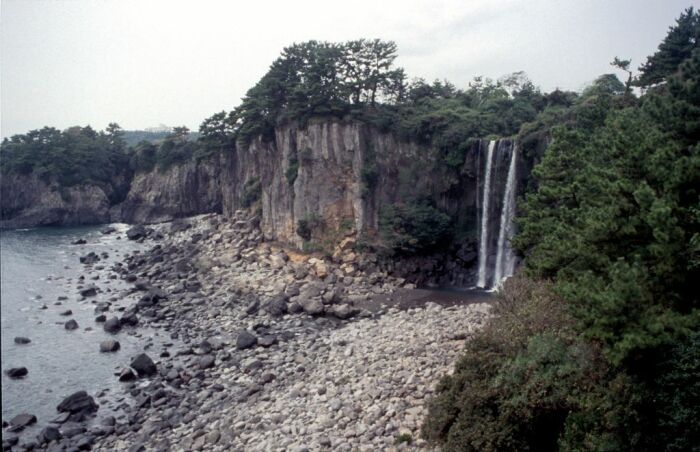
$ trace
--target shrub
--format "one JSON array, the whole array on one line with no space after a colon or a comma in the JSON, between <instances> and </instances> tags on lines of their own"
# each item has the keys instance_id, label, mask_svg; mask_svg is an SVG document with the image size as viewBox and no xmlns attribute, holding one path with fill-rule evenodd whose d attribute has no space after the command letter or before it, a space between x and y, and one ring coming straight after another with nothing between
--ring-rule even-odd
<instances>
[{"instance_id":1,"label":"shrub","mask_svg":"<svg viewBox=\"0 0 700 452\"><path fill-rule=\"evenodd\" d=\"M292 187L298 175L299 166L299 162L297 158L296 154L290 154L288 162L288 168L285 173L286 178L290 187Z\"/></svg>"},{"instance_id":2,"label":"shrub","mask_svg":"<svg viewBox=\"0 0 700 452\"><path fill-rule=\"evenodd\" d=\"M310 241L314 232L323 226L323 220L317 215L308 215L304 218L298 220L296 232L300 237L306 241Z\"/></svg>"},{"instance_id":3,"label":"shrub","mask_svg":"<svg viewBox=\"0 0 700 452\"><path fill-rule=\"evenodd\" d=\"M393 252L405 254L413 254L432 251L446 243L451 235L450 220L449 216L425 202L416 201L411 203L384 206L380 214L380 232L385 246Z\"/></svg>"},{"instance_id":4,"label":"shrub","mask_svg":"<svg viewBox=\"0 0 700 452\"><path fill-rule=\"evenodd\" d=\"M261 183L259 178L253 178L248 180L245 184L243 188L243 194L241 202L243 207L249 207L259 200L261 196L262 190Z\"/></svg>"},{"instance_id":5,"label":"shrub","mask_svg":"<svg viewBox=\"0 0 700 452\"><path fill-rule=\"evenodd\" d=\"M422 428L422 435L430 441L442 443L445 450L556 450L569 413L581 410L585 394L591 391L602 380L606 370L597 348L583 341L576 335L573 322L560 298L553 292L551 284L517 277L508 280L494 307L494 316L482 332L467 344L464 356L456 364L454 374L443 378L438 386L435 398L429 402L429 411Z\"/></svg>"}]
</instances>

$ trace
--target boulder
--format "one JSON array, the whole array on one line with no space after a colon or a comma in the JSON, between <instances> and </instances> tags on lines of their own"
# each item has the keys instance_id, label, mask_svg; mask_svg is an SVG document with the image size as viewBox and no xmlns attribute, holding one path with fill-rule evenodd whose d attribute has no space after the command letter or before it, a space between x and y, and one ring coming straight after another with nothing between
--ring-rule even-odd
<instances>
[{"instance_id":1,"label":"boulder","mask_svg":"<svg viewBox=\"0 0 700 452\"><path fill-rule=\"evenodd\" d=\"M124 368L120 373L119 377L119 381L125 382L130 381L136 380L136 376L131 368Z\"/></svg>"},{"instance_id":2,"label":"boulder","mask_svg":"<svg viewBox=\"0 0 700 452\"><path fill-rule=\"evenodd\" d=\"M37 438L40 444L44 444L49 443L52 441L58 441L63 437L57 427L47 426L41 431Z\"/></svg>"},{"instance_id":3,"label":"boulder","mask_svg":"<svg viewBox=\"0 0 700 452\"><path fill-rule=\"evenodd\" d=\"M69 310L64 311L59 314L62 316L69 316L73 314L72 312L73 311L69 309Z\"/></svg>"},{"instance_id":4,"label":"boulder","mask_svg":"<svg viewBox=\"0 0 700 452\"><path fill-rule=\"evenodd\" d=\"M286 263L287 258L286 254L282 253L277 253L269 256L269 261L272 268L276 269L280 269L284 267Z\"/></svg>"},{"instance_id":5,"label":"boulder","mask_svg":"<svg viewBox=\"0 0 700 452\"><path fill-rule=\"evenodd\" d=\"M72 414L87 413L91 413L98 410L98 406L95 402L92 396L88 395L85 391L79 391L67 397L56 407L59 412L67 412Z\"/></svg>"},{"instance_id":6,"label":"boulder","mask_svg":"<svg viewBox=\"0 0 700 452\"><path fill-rule=\"evenodd\" d=\"M34 424L37 420L36 416L30 414L24 413L14 416L10 421L10 426L15 430L13 431L18 431L30 425Z\"/></svg>"},{"instance_id":7,"label":"boulder","mask_svg":"<svg viewBox=\"0 0 700 452\"><path fill-rule=\"evenodd\" d=\"M137 225L127 230L126 234L128 239L131 240L138 240L147 236L147 231L145 227L141 225Z\"/></svg>"},{"instance_id":8,"label":"boulder","mask_svg":"<svg viewBox=\"0 0 700 452\"><path fill-rule=\"evenodd\" d=\"M79 257L79 261L84 264L89 265L93 264L99 261L100 261L100 257L95 253L91 252L84 256Z\"/></svg>"},{"instance_id":9,"label":"boulder","mask_svg":"<svg viewBox=\"0 0 700 452\"><path fill-rule=\"evenodd\" d=\"M340 319L347 319L357 314L357 309L351 307L347 304L340 304L335 306L331 309L331 313L335 316Z\"/></svg>"},{"instance_id":10,"label":"boulder","mask_svg":"<svg viewBox=\"0 0 700 452\"><path fill-rule=\"evenodd\" d=\"M80 238L70 242L73 245L79 245L86 244L87 242L84 238Z\"/></svg>"},{"instance_id":11,"label":"boulder","mask_svg":"<svg viewBox=\"0 0 700 452\"><path fill-rule=\"evenodd\" d=\"M142 353L135 357L132 361L130 367L134 369L138 374L139 378L153 375L157 373L157 368L155 364L150 357L146 354Z\"/></svg>"},{"instance_id":12,"label":"boulder","mask_svg":"<svg viewBox=\"0 0 700 452\"><path fill-rule=\"evenodd\" d=\"M283 315L287 312L287 308L286 297L283 295L278 295L272 299L268 302L265 308L269 314L274 317L278 317Z\"/></svg>"},{"instance_id":13,"label":"boulder","mask_svg":"<svg viewBox=\"0 0 700 452\"><path fill-rule=\"evenodd\" d=\"M22 378L28 374L28 371L26 367L20 367L16 368L12 368L5 370L6 375L11 378L14 379Z\"/></svg>"},{"instance_id":14,"label":"boulder","mask_svg":"<svg viewBox=\"0 0 700 452\"><path fill-rule=\"evenodd\" d=\"M115 352L119 350L120 348L120 344L118 341L114 340L106 340L101 342L100 343L100 352Z\"/></svg>"},{"instance_id":15,"label":"boulder","mask_svg":"<svg viewBox=\"0 0 700 452\"><path fill-rule=\"evenodd\" d=\"M133 312L127 312L121 317L119 321L120 321L121 325L135 326L139 323L138 316Z\"/></svg>"},{"instance_id":16,"label":"boulder","mask_svg":"<svg viewBox=\"0 0 700 452\"><path fill-rule=\"evenodd\" d=\"M149 307L155 305L159 301L167 298L167 296L163 290L156 288L150 287L147 293L143 295L139 301L137 302L137 306L142 307Z\"/></svg>"},{"instance_id":17,"label":"boulder","mask_svg":"<svg viewBox=\"0 0 700 452\"><path fill-rule=\"evenodd\" d=\"M308 260L308 261L317 277L321 278L321 279L325 278L328 274L328 269L327 265L324 260L316 258L312 258Z\"/></svg>"},{"instance_id":18,"label":"boulder","mask_svg":"<svg viewBox=\"0 0 700 452\"><path fill-rule=\"evenodd\" d=\"M71 319L64 324L64 328L67 330L74 330L79 328L79 326L76 320L72 319Z\"/></svg>"},{"instance_id":19,"label":"boulder","mask_svg":"<svg viewBox=\"0 0 700 452\"><path fill-rule=\"evenodd\" d=\"M269 347L277 343L277 337L273 335L263 335L265 336L261 336L258 340L258 345L259 345L263 347Z\"/></svg>"},{"instance_id":20,"label":"boulder","mask_svg":"<svg viewBox=\"0 0 700 452\"><path fill-rule=\"evenodd\" d=\"M108 235L114 232L116 232L116 228L112 226L108 226L103 228L99 231L104 235Z\"/></svg>"},{"instance_id":21,"label":"boulder","mask_svg":"<svg viewBox=\"0 0 700 452\"><path fill-rule=\"evenodd\" d=\"M121 329L121 324L120 320L116 317L113 317L107 320L106 320L103 326L104 331L110 333L114 333L112 334L119 332Z\"/></svg>"},{"instance_id":22,"label":"boulder","mask_svg":"<svg viewBox=\"0 0 700 452\"><path fill-rule=\"evenodd\" d=\"M170 226L170 232L172 233L176 233L184 231L191 228L192 226L191 224L183 220L182 220L176 219L178 220L173 220Z\"/></svg>"},{"instance_id":23,"label":"boulder","mask_svg":"<svg viewBox=\"0 0 700 452\"><path fill-rule=\"evenodd\" d=\"M239 333L236 342L236 348L240 350L251 348L257 344L257 338L252 334L244 330Z\"/></svg>"},{"instance_id":24,"label":"boulder","mask_svg":"<svg viewBox=\"0 0 700 452\"><path fill-rule=\"evenodd\" d=\"M24 344L28 344L32 341L28 338L24 337L15 337L14 339L14 343L17 344L23 345Z\"/></svg>"},{"instance_id":25,"label":"boulder","mask_svg":"<svg viewBox=\"0 0 700 452\"><path fill-rule=\"evenodd\" d=\"M301 299L299 303L300 303L301 307L305 313L312 315L318 315L323 313L324 309L323 304L320 299L316 298L311 298L309 299Z\"/></svg>"},{"instance_id":26,"label":"boulder","mask_svg":"<svg viewBox=\"0 0 700 452\"><path fill-rule=\"evenodd\" d=\"M214 356L210 355L204 355L199 359L198 364L199 368L202 369L207 369L213 367L214 367L215 361L215 360Z\"/></svg>"},{"instance_id":27,"label":"boulder","mask_svg":"<svg viewBox=\"0 0 700 452\"><path fill-rule=\"evenodd\" d=\"M90 286L82 288L79 292L81 296L86 297L91 297L96 296L98 289L97 287L93 285L94 286Z\"/></svg>"}]
</instances>

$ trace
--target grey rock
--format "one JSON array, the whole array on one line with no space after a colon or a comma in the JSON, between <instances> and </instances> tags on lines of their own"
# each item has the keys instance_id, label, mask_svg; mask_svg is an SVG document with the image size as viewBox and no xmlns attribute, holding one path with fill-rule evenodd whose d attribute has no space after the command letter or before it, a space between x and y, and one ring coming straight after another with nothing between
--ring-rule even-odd
<instances>
[{"instance_id":1,"label":"grey rock","mask_svg":"<svg viewBox=\"0 0 700 452\"><path fill-rule=\"evenodd\" d=\"M147 236L147 231L145 227L141 225L137 225L127 230L126 234L128 239L131 240L138 240Z\"/></svg>"},{"instance_id":2,"label":"grey rock","mask_svg":"<svg viewBox=\"0 0 700 452\"><path fill-rule=\"evenodd\" d=\"M32 341L28 338L24 337L15 337L14 339L14 343L17 344L23 345L24 344L28 344Z\"/></svg>"},{"instance_id":3,"label":"grey rock","mask_svg":"<svg viewBox=\"0 0 700 452\"><path fill-rule=\"evenodd\" d=\"M239 333L237 337L236 344L236 348L240 350L251 348L257 344L257 338L249 332L244 330Z\"/></svg>"},{"instance_id":4,"label":"grey rock","mask_svg":"<svg viewBox=\"0 0 700 452\"><path fill-rule=\"evenodd\" d=\"M200 369L207 369L213 367L214 367L215 361L215 360L214 356L210 355L205 355L200 358L198 362L198 365Z\"/></svg>"},{"instance_id":5,"label":"grey rock","mask_svg":"<svg viewBox=\"0 0 700 452\"><path fill-rule=\"evenodd\" d=\"M157 368L155 364L152 360L147 354L143 353L144 354L140 354L133 359L130 365L138 374L139 378L155 375L157 372Z\"/></svg>"},{"instance_id":6,"label":"grey rock","mask_svg":"<svg viewBox=\"0 0 700 452\"><path fill-rule=\"evenodd\" d=\"M106 320L103 326L104 331L110 333L116 333L120 331L121 329L121 324L120 320L116 317L109 318L111 319Z\"/></svg>"},{"instance_id":7,"label":"grey rock","mask_svg":"<svg viewBox=\"0 0 700 452\"><path fill-rule=\"evenodd\" d=\"M56 441L62 438L60 431L56 428L51 426L47 426L41 431L38 438L40 444L48 443L52 441Z\"/></svg>"},{"instance_id":8,"label":"grey rock","mask_svg":"<svg viewBox=\"0 0 700 452\"><path fill-rule=\"evenodd\" d=\"M300 304L304 312L311 315L318 315L324 313L324 307L320 299L316 298L309 299L302 299Z\"/></svg>"},{"instance_id":9,"label":"grey rock","mask_svg":"<svg viewBox=\"0 0 700 452\"><path fill-rule=\"evenodd\" d=\"M20 367L16 368L12 368L5 370L6 375L11 378L14 379L22 378L28 374L28 371L26 367Z\"/></svg>"},{"instance_id":10,"label":"grey rock","mask_svg":"<svg viewBox=\"0 0 700 452\"><path fill-rule=\"evenodd\" d=\"M94 286L89 286L81 289L79 292L81 296L86 297L91 297L96 296L98 289L97 287L93 285Z\"/></svg>"},{"instance_id":11,"label":"grey rock","mask_svg":"<svg viewBox=\"0 0 700 452\"><path fill-rule=\"evenodd\" d=\"M95 402L92 396L88 395L85 391L79 391L67 397L57 406L57 411L62 412L68 412L72 414L79 413L91 413L98 410L98 406Z\"/></svg>"},{"instance_id":12,"label":"grey rock","mask_svg":"<svg viewBox=\"0 0 700 452\"><path fill-rule=\"evenodd\" d=\"M119 381L126 382L135 380L137 378L132 369L130 368L124 368L120 373L119 377Z\"/></svg>"},{"instance_id":13,"label":"grey rock","mask_svg":"<svg viewBox=\"0 0 700 452\"><path fill-rule=\"evenodd\" d=\"M37 420L36 416L30 414L25 413L14 416L9 423L12 428L18 429L13 431L18 431L30 425L34 424Z\"/></svg>"},{"instance_id":14,"label":"grey rock","mask_svg":"<svg viewBox=\"0 0 700 452\"><path fill-rule=\"evenodd\" d=\"M76 320L72 319L71 319L64 324L64 328L67 330L74 330L79 328L79 326Z\"/></svg>"},{"instance_id":15,"label":"grey rock","mask_svg":"<svg viewBox=\"0 0 700 452\"><path fill-rule=\"evenodd\" d=\"M100 343L100 352L115 352L119 350L120 348L120 344L118 341L114 340L106 340L101 342Z\"/></svg>"}]
</instances>

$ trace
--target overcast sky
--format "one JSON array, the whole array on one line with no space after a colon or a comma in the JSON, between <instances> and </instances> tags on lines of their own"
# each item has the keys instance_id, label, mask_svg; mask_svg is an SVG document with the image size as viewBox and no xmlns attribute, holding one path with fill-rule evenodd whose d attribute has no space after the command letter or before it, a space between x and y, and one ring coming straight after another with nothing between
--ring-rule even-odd
<instances>
[{"instance_id":1,"label":"overcast sky","mask_svg":"<svg viewBox=\"0 0 700 452\"><path fill-rule=\"evenodd\" d=\"M203 119L220 110L230 110L263 74L285 45L310 39L340 41L364 37L395 40L399 49L397 64L405 68L410 77L447 79L462 88L476 75L494 78L522 69L545 91L558 88L579 90L601 73L612 72L609 62L616 56L632 59L635 68L651 54L684 8L697 4L697 0L384 0L352 1L258 0L236 1L192 0L1 0L0 49L0 133L7 136L48 125L60 128L89 124L100 130L114 120L127 129L140 129L160 125L197 127Z\"/></svg>"}]
</instances>

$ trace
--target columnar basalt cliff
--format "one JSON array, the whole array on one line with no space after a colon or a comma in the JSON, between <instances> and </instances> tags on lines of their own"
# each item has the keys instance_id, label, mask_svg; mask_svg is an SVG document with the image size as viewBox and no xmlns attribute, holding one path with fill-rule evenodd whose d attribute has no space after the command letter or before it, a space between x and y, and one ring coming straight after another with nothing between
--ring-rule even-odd
<instances>
[{"instance_id":1,"label":"columnar basalt cliff","mask_svg":"<svg viewBox=\"0 0 700 452\"><path fill-rule=\"evenodd\" d=\"M241 146L228 157L227 167L222 178L224 213L230 213L245 206L246 188L260 182L261 222L266 238L301 245L303 240L297 231L299 221L315 217L326 231L347 229L349 224L359 234L375 234L378 229L381 207L404 201L418 193L435 198L438 207L469 228L476 240L476 217L482 189L487 141L476 139L465 154L463 164L454 171L449 172L435 162L439 158L429 147L399 140L395 136L358 121L319 121L311 121L306 127L290 124L276 128L274 140L266 142L259 139L246 146ZM510 161L512 142L503 139L494 158L495 202L489 211L497 224Z\"/></svg>"},{"instance_id":2,"label":"columnar basalt cliff","mask_svg":"<svg viewBox=\"0 0 700 452\"><path fill-rule=\"evenodd\" d=\"M458 160L447 163L444 156L430 146L408 141L358 120L314 119L303 126L293 122L276 127L272 139L257 138L246 144L242 143L216 156L136 173L131 180L128 192L117 204L101 187L87 185L68 188L49 185L33 176L4 176L2 182L3 208L3 227L20 227L40 225L69 225L120 221L132 223L155 223L203 213L223 213L229 216L241 208L257 209L265 239L285 243L301 249L330 250L345 237L353 236L361 243L382 245L381 214L390 207L425 199L450 218L452 235L450 243L439 254L401 259L387 264L387 270L407 275L418 283L434 282L461 285L476 283L479 257L489 268L488 277L491 285L499 247L503 248L504 237L499 237L504 198L511 161L517 168L517 179L527 178L527 162L519 155L512 161L514 145L510 140L494 141L488 184L486 178L489 140L476 139L464 149ZM523 190L524 180L515 180L514 191ZM486 234L480 233L484 223L489 228ZM486 198L489 202L486 211L482 205ZM488 242L478 247L484 236Z\"/></svg>"},{"instance_id":3,"label":"columnar basalt cliff","mask_svg":"<svg viewBox=\"0 0 700 452\"><path fill-rule=\"evenodd\" d=\"M266 239L280 241L303 249L305 245L332 245L348 235L355 235L362 241L370 241L380 236L380 216L383 209L421 197L431 198L437 207L450 216L455 232L449 251L426 257L405 258L389 264L389 269L408 276L413 275L418 283L435 282L458 285L474 284L486 174L488 140L476 140L467 148L460 166L448 168L433 149L400 139L359 121L314 120L304 127L292 123L276 128L273 140L258 139L246 146L241 145L229 156L222 177L224 214L230 214L250 204L252 190L259 190L252 198L259 200L261 226ZM513 158L514 142L507 140L496 141L491 164L490 189L486 195L491 201L487 210L489 230L484 259L489 266L487 287L493 286L499 247L505 249L511 226L503 224L504 198L512 199L525 185L528 165L519 153ZM511 193L506 197L509 171L513 173ZM508 222L513 214L513 205L506 206Z\"/></svg>"},{"instance_id":4,"label":"columnar basalt cliff","mask_svg":"<svg viewBox=\"0 0 700 452\"><path fill-rule=\"evenodd\" d=\"M163 171L156 168L149 172L140 172L135 175L126 198L122 203L112 208L112 220L130 223L157 223L203 213L221 213L224 190L221 183L222 165L220 156L204 161L191 161L178 165L174 165Z\"/></svg>"}]
</instances>

